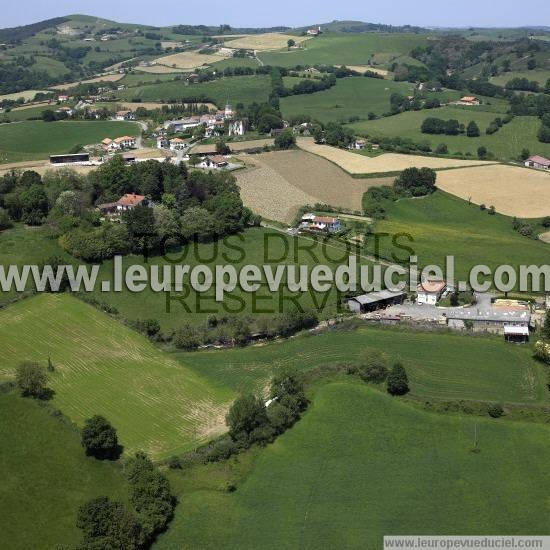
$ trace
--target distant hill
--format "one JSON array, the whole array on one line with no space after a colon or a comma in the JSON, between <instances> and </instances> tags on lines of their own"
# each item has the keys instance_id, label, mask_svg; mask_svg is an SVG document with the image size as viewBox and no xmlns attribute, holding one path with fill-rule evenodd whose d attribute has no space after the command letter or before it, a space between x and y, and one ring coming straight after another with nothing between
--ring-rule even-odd
<instances>
[{"instance_id":1,"label":"distant hill","mask_svg":"<svg viewBox=\"0 0 550 550\"><path fill-rule=\"evenodd\" d=\"M369 32L393 32L400 33L407 32L416 33L427 32L429 31L425 28L407 25L401 26L397 26L375 23L371 23L359 21L341 21L335 20L328 23L318 23L305 27L300 28L295 30L306 30L309 28L316 28L320 26L324 32L362 33Z\"/></svg>"},{"instance_id":2,"label":"distant hill","mask_svg":"<svg viewBox=\"0 0 550 550\"><path fill-rule=\"evenodd\" d=\"M67 21L67 17L59 17L27 25L9 28L0 29L0 43L12 44L31 37L41 31L61 24Z\"/></svg>"}]
</instances>

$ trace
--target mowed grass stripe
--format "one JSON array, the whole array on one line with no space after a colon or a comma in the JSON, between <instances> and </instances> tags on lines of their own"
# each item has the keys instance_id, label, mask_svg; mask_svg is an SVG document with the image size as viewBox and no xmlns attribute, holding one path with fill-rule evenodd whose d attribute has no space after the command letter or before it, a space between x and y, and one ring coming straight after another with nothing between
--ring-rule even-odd
<instances>
[{"instance_id":1,"label":"mowed grass stripe","mask_svg":"<svg viewBox=\"0 0 550 550\"><path fill-rule=\"evenodd\" d=\"M144 338L93 308L68 295L49 295L44 294L21 302L0 312L0 341L3 345L4 360L0 369L0 378L11 378L16 365L23 360L35 360L45 365L50 355L56 371L50 375L50 385L55 392L52 403L79 425L92 414L101 414L107 417L119 431L120 439L127 452L144 449L157 459L190 448L205 439L206 434L222 431L226 428L220 421L233 396L232 392L220 386L213 388L197 374L158 350Z\"/></svg>"}]
</instances>

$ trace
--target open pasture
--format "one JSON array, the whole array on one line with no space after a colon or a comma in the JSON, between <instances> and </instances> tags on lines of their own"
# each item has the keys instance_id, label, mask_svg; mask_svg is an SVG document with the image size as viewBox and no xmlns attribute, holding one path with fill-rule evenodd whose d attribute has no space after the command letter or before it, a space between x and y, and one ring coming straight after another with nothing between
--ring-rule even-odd
<instances>
[{"instance_id":1,"label":"open pasture","mask_svg":"<svg viewBox=\"0 0 550 550\"><path fill-rule=\"evenodd\" d=\"M13 100L15 101L22 98L26 101L30 101L34 99L35 95L38 93L47 93L43 90L27 90L23 91L9 94L0 95L0 101L9 100Z\"/></svg>"},{"instance_id":2,"label":"open pasture","mask_svg":"<svg viewBox=\"0 0 550 550\"><path fill-rule=\"evenodd\" d=\"M138 125L132 122L104 121L99 121L62 121L54 122L32 121L21 122L0 125L0 164L14 162L41 159L46 159L48 155L66 153L73 147L78 144L84 145L98 143L105 137L113 138L125 135L137 136L140 130Z\"/></svg>"},{"instance_id":3,"label":"open pasture","mask_svg":"<svg viewBox=\"0 0 550 550\"><path fill-rule=\"evenodd\" d=\"M124 78L124 74L116 73L118 74L107 74L92 78L76 82L62 84L50 87L55 90L65 90L73 88L81 84L90 84L104 82L116 82Z\"/></svg>"},{"instance_id":4,"label":"open pasture","mask_svg":"<svg viewBox=\"0 0 550 550\"><path fill-rule=\"evenodd\" d=\"M288 40L292 39L297 44L301 44L311 38L307 36L298 36L279 33L266 33L262 34L256 34L248 35L225 41L225 46L231 48L240 49L257 50L261 51L270 50L276 50L286 48Z\"/></svg>"},{"instance_id":5,"label":"open pasture","mask_svg":"<svg viewBox=\"0 0 550 550\"><path fill-rule=\"evenodd\" d=\"M383 178L368 180L355 179L327 160L303 151L292 150L260 154L245 158L249 168L236 173L244 203L254 211L269 219L291 223L300 207L308 204L312 205L319 203L354 211L360 211L363 193L371 186L393 183L393 178Z\"/></svg>"},{"instance_id":6,"label":"open pasture","mask_svg":"<svg viewBox=\"0 0 550 550\"><path fill-rule=\"evenodd\" d=\"M394 153L387 153L374 157L370 157L329 146L315 143L312 138L297 139L298 146L305 151L318 155L334 163L352 175L393 173L398 172L410 167L428 167L437 170L489 164L485 161L452 159L414 155L410 155Z\"/></svg>"},{"instance_id":7,"label":"open pasture","mask_svg":"<svg viewBox=\"0 0 550 550\"><path fill-rule=\"evenodd\" d=\"M504 165L492 165L439 172L437 179L437 185L440 189L476 204L494 205L497 211L508 216L514 216L522 218L537 218L550 215L550 174L537 170L514 166Z\"/></svg>"},{"instance_id":8,"label":"open pasture","mask_svg":"<svg viewBox=\"0 0 550 550\"><path fill-rule=\"evenodd\" d=\"M256 102L264 102L268 99L271 89L270 77L265 75L249 76L227 77L209 82L187 85L182 81L171 81L134 87L116 93L120 100L130 100L138 98L146 102L166 101L168 102L194 98L207 100L213 102L219 107L223 107L228 100L235 105L240 102L246 105Z\"/></svg>"},{"instance_id":9,"label":"open pasture","mask_svg":"<svg viewBox=\"0 0 550 550\"><path fill-rule=\"evenodd\" d=\"M181 501L170 529L158 542L159 550L176 548L184 540L189 547L216 548L381 548L383 536L392 533L427 535L438 533L465 535L494 533L510 535L528 533L544 535L548 530L550 507L547 496L550 486L545 464L540 458L550 453L550 428L545 425L430 413L377 391L359 382L338 381L320 386L313 394L310 408L296 425L264 449L226 464L202 466L190 471L173 475L173 483L180 488ZM232 493L223 488L232 483L238 488ZM471 452L476 446L475 433L479 452Z\"/></svg>"},{"instance_id":10,"label":"open pasture","mask_svg":"<svg viewBox=\"0 0 550 550\"><path fill-rule=\"evenodd\" d=\"M109 419L118 431L119 439L128 455L142 449L155 458L165 457L188 449L211 436L224 431L224 415L232 398L231 392L222 388L213 388L201 377L158 350L143 337L94 308L68 295L43 294L18 303L0 311L0 337L3 359L0 369L0 379L11 379L16 365L24 360L38 361L45 366L49 356L56 370L50 374L49 386L56 392L51 402L79 426L89 417L99 413Z\"/></svg>"},{"instance_id":11,"label":"open pasture","mask_svg":"<svg viewBox=\"0 0 550 550\"><path fill-rule=\"evenodd\" d=\"M154 61L158 64L169 68L184 69L194 69L219 61L224 58L221 56L212 54L208 55L199 53L194 51L186 51L158 58Z\"/></svg>"},{"instance_id":12,"label":"open pasture","mask_svg":"<svg viewBox=\"0 0 550 550\"><path fill-rule=\"evenodd\" d=\"M550 144L545 144L538 141L537 134L541 121L536 117L516 117L510 122L491 135L486 135L485 130L496 117L504 117L502 113L486 111L482 105L482 111L475 107L463 108L452 106L442 107L437 109L417 111L409 111L393 116L370 121L363 121L354 123L350 126L357 132L370 136L374 139L385 137L398 137L409 138L416 142L427 142L433 150L441 143L446 144L450 153L468 153L474 157L477 156L477 147L484 146L499 159L517 159L523 148L527 148L533 154L550 155ZM478 138L468 137L464 134L454 136L426 134L421 132L422 122L429 117L434 117L446 120L455 119L466 126L473 119L478 125L481 134Z\"/></svg>"},{"instance_id":13,"label":"open pasture","mask_svg":"<svg viewBox=\"0 0 550 550\"><path fill-rule=\"evenodd\" d=\"M2 516L2 545L13 550L26 550L30 548L54 548L65 546L75 547L81 539L81 532L76 526L76 516L79 507L90 499L105 495L118 500L126 501L125 482L121 470L109 461L100 461L85 456L77 432L61 420L49 414L47 410L31 399L21 397L13 393L0 395L0 440L0 469L4 477L0 488L0 512Z\"/></svg>"},{"instance_id":14,"label":"open pasture","mask_svg":"<svg viewBox=\"0 0 550 550\"><path fill-rule=\"evenodd\" d=\"M288 51L268 52L263 52L259 54L260 59L268 65L291 67L298 65L313 65L317 64L338 65L367 65L374 54L385 54L388 61L403 54L407 54L417 46L426 46L429 36L409 33L365 33L361 34L345 33L326 33L303 43L303 48Z\"/></svg>"},{"instance_id":15,"label":"open pasture","mask_svg":"<svg viewBox=\"0 0 550 550\"><path fill-rule=\"evenodd\" d=\"M311 94L297 95L281 98L280 105L283 114L286 118L301 114L308 115L324 123L331 122L348 122L357 118L366 120L370 112L380 115L390 110L390 98L393 93L398 93L405 96L413 94L414 85L406 82L396 82L388 80L362 77L348 77L342 79L338 79L336 85L329 89Z\"/></svg>"},{"instance_id":16,"label":"open pasture","mask_svg":"<svg viewBox=\"0 0 550 550\"><path fill-rule=\"evenodd\" d=\"M550 70L527 70L523 71L514 71L502 73L500 75L491 77L489 82L501 86L505 86L507 82L515 78L525 78L531 81L537 81L543 88L550 77Z\"/></svg>"}]
</instances>

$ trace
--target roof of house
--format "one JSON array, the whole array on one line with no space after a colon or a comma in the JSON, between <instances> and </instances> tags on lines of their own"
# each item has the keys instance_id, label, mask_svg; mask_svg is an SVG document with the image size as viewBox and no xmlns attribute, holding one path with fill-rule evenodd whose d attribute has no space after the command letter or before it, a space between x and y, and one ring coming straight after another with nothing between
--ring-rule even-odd
<instances>
[{"instance_id":1,"label":"roof of house","mask_svg":"<svg viewBox=\"0 0 550 550\"><path fill-rule=\"evenodd\" d=\"M170 143L184 143L185 141L183 139L179 138L175 137L177 138L170 139Z\"/></svg>"},{"instance_id":2,"label":"roof of house","mask_svg":"<svg viewBox=\"0 0 550 550\"><path fill-rule=\"evenodd\" d=\"M434 280L430 281L425 281L418 284L417 288L417 292L438 293L445 289L446 285L445 281L441 280Z\"/></svg>"},{"instance_id":3,"label":"roof of house","mask_svg":"<svg viewBox=\"0 0 550 550\"><path fill-rule=\"evenodd\" d=\"M501 309L497 310L493 309L485 310L481 310L475 307L470 307L468 308L457 308L449 310L446 315L447 319L467 320L476 321L503 322L518 322L529 323L532 315L527 311L508 310Z\"/></svg>"},{"instance_id":4,"label":"roof of house","mask_svg":"<svg viewBox=\"0 0 550 550\"><path fill-rule=\"evenodd\" d=\"M376 292L372 292L362 295L354 297L350 299L356 301L362 305L370 304L375 303L389 299L404 296L406 292L400 291L394 291L386 289L381 291Z\"/></svg>"},{"instance_id":5,"label":"roof of house","mask_svg":"<svg viewBox=\"0 0 550 550\"><path fill-rule=\"evenodd\" d=\"M528 336L529 334L529 328L526 326L505 326L504 329L504 334L507 335L517 335Z\"/></svg>"},{"instance_id":6,"label":"roof of house","mask_svg":"<svg viewBox=\"0 0 550 550\"><path fill-rule=\"evenodd\" d=\"M478 98L477 98L473 96L465 96L461 98L460 101L478 101Z\"/></svg>"},{"instance_id":7,"label":"roof of house","mask_svg":"<svg viewBox=\"0 0 550 550\"><path fill-rule=\"evenodd\" d=\"M102 141L103 144L107 145L111 143L113 142L111 141L114 141L109 138L104 138Z\"/></svg>"},{"instance_id":8,"label":"roof of house","mask_svg":"<svg viewBox=\"0 0 550 550\"><path fill-rule=\"evenodd\" d=\"M125 194L118 200L116 204L122 206L135 206L141 203L145 198L145 196L139 195L134 193L130 194Z\"/></svg>"},{"instance_id":9,"label":"roof of house","mask_svg":"<svg viewBox=\"0 0 550 550\"><path fill-rule=\"evenodd\" d=\"M544 157L537 155L535 155L528 158L527 161L547 166L550 166L550 160Z\"/></svg>"},{"instance_id":10,"label":"roof of house","mask_svg":"<svg viewBox=\"0 0 550 550\"><path fill-rule=\"evenodd\" d=\"M227 162L222 155L215 155L211 157L210 156L211 161L217 164L227 164Z\"/></svg>"},{"instance_id":11,"label":"roof of house","mask_svg":"<svg viewBox=\"0 0 550 550\"><path fill-rule=\"evenodd\" d=\"M315 216L313 221L320 223L333 224L337 222L338 218L333 217L319 216Z\"/></svg>"},{"instance_id":12,"label":"roof of house","mask_svg":"<svg viewBox=\"0 0 550 550\"><path fill-rule=\"evenodd\" d=\"M135 140L135 138L133 137L127 136L124 136L116 138L115 139L114 141L117 143L122 143L120 142L131 140Z\"/></svg>"},{"instance_id":13,"label":"roof of house","mask_svg":"<svg viewBox=\"0 0 550 550\"><path fill-rule=\"evenodd\" d=\"M131 113L131 111L129 110L120 110L122 111L117 111L116 115L125 115Z\"/></svg>"}]
</instances>

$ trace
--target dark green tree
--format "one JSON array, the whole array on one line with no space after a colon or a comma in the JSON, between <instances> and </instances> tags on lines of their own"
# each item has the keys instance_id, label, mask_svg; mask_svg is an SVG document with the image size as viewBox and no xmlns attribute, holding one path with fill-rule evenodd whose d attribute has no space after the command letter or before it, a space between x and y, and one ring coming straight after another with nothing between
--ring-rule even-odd
<instances>
[{"instance_id":1,"label":"dark green tree","mask_svg":"<svg viewBox=\"0 0 550 550\"><path fill-rule=\"evenodd\" d=\"M28 361L24 361L17 366L15 376L16 384L21 391L22 395L36 398L40 398L44 397L46 393L47 375L45 369L37 363Z\"/></svg>"},{"instance_id":2,"label":"dark green tree","mask_svg":"<svg viewBox=\"0 0 550 550\"><path fill-rule=\"evenodd\" d=\"M392 395L399 396L404 395L409 392L408 378L404 367L400 362L396 362L391 369L388 375L387 380L387 391Z\"/></svg>"},{"instance_id":3,"label":"dark green tree","mask_svg":"<svg viewBox=\"0 0 550 550\"><path fill-rule=\"evenodd\" d=\"M81 435L81 441L82 445L85 449L87 455L100 459L115 459L119 457L121 453L121 449L118 443L118 439L116 430L103 416L96 415L91 418L86 420Z\"/></svg>"},{"instance_id":4,"label":"dark green tree","mask_svg":"<svg viewBox=\"0 0 550 550\"><path fill-rule=\"evenodd\" d=\"M476 122L472 120L468 123L467 127L466 134L469 137L479 137L480 135L480 130Z\"/></svg>"}]
</instances>

